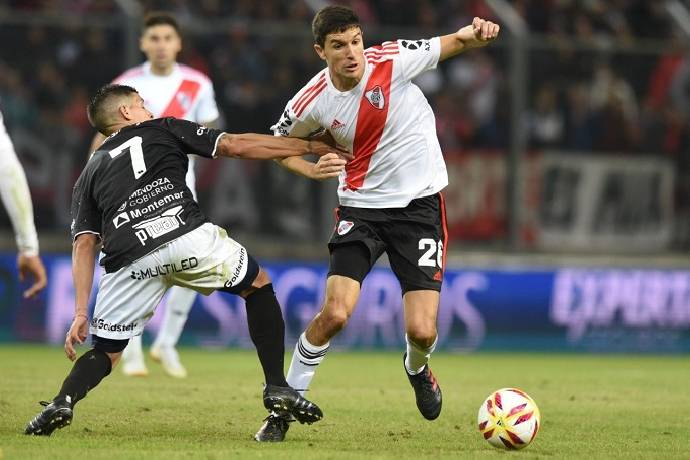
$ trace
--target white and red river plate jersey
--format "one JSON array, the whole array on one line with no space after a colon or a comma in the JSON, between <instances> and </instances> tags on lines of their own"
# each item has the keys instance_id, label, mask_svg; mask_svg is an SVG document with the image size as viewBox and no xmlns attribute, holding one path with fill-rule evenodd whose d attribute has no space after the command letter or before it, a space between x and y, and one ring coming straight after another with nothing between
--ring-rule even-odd
<instances>
[{"instance_id":1,"label":"white and red river plate jersey","mask_svg":"<svg viewBox=\"0 0 690 460\"><path fill-rule=\"evenodd\" d=\"M354 157L339 176L338 194L340 205L368 208L399 208L407 206L412 200L440 192L448 183L448 175L437 136L433 111L421 90L411 80L424 71L435 68L440 57L440 38L427 40L399 40L365 49L366 64L363 78L352 90L341 92L334 87L327 68L318 73L289 101L278 123L271 127L275 135L305 137L323 128L327 129L338 143L354 153Z\"/></svg>"}]
</instances>

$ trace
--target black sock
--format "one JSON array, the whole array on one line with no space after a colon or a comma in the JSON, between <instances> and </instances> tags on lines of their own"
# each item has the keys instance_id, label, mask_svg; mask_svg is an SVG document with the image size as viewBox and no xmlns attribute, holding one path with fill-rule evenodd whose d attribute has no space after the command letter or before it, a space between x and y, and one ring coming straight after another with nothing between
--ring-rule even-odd
<instances>
[{"instance_id":1,"label":"black sock","mask_svg":"<svg viewBox=\"0 0 690 460\"><path fill-rule=\"evenodd\" d=\"M284 342L285 326L280 306L275 296L272 283L256 290L246 298L247 319L250 336L255 346L265 376L266 384L282 386L288 386L284 374Z\"/></svg>"},{"instance_id":2,"label":"black sock","mask_svg":"<svg viewBox=\"0 0 690 460\"><path fill-rule=\"evenodd\" d=\"M68 401L74 406L77 402L85 397L88 391L97 386L103 378L110 374L112 366L111 360L105 352L95 349L91 349L82 355L75 363L70 373L64 381L59 393L54 399L65 399L68 395L71 399Z\"/></svg>"}]
</instances>

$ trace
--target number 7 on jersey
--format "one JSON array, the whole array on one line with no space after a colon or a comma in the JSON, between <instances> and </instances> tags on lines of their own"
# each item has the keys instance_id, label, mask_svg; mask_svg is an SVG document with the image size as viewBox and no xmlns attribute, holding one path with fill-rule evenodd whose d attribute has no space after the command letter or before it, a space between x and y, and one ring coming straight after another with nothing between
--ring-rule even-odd
<instances>
[{"instance_id":1,"label":"number 7 on jersey","mask_svg":"<svg viewBox=\"0 0 690 460\"><path fill-rule=\"evenodd\" d=\"M146 167L143 154L142 143L142 138L139 136L134 136L116 148L109 151L110 158L115 158L126 150L129 150L134 177L135 179L139 179L146 171Z\"/></svg>"}]
</instances>

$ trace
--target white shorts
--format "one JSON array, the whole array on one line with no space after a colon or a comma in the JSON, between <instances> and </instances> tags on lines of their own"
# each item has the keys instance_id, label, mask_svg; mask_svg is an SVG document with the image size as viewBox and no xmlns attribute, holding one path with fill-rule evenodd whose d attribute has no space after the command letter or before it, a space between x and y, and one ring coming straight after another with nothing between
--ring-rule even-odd
<instances>
[{"instance_id":1,"label":"white shorts","mask_svg":"<svg viewBox=\"0 0 690 460\"><path fill-rule=\"evenodd\" d=\"M210 223L206 223L196 229L172 241L114 273L104 274L100 280L94 313L90 327L90 333L99 337L121 340L142 334L146 324L153 315L157 306L167 289L174 285L189 288L206 295L216 290L223 289L233 292L234 288L247 289L258 273L258 266L243 246L228 236L225 230Z\"/></svg>"}]
</instances>

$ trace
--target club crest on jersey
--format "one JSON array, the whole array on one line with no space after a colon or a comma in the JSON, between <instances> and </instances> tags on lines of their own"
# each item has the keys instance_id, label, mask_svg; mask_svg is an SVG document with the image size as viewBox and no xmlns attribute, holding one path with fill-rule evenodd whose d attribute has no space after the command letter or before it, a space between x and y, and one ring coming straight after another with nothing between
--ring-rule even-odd
<instances>
[{"instance_id":1,"label":"club crest on jersey","mask_svg":"<svg viewBox=\"0 0 690 460\"><path fill-rule=\"evenodd\" d=\"M338 223L337 230L338 235L342 236L346 234L354 227L354 223L350 221L347 221L343 220Z\"/></svg>"},{"instance_id":2,"label":"club crest on jersey","mask_svg":"<svg viewBox=\"0 0 690 460\"><path fill-rule=\"evenodd\" d=\"M378 85L373 88L365 92L365 96L370 103L377 109L382 110L385 106L385 100L382 88Z\"/></svg>"}]
</instances>

